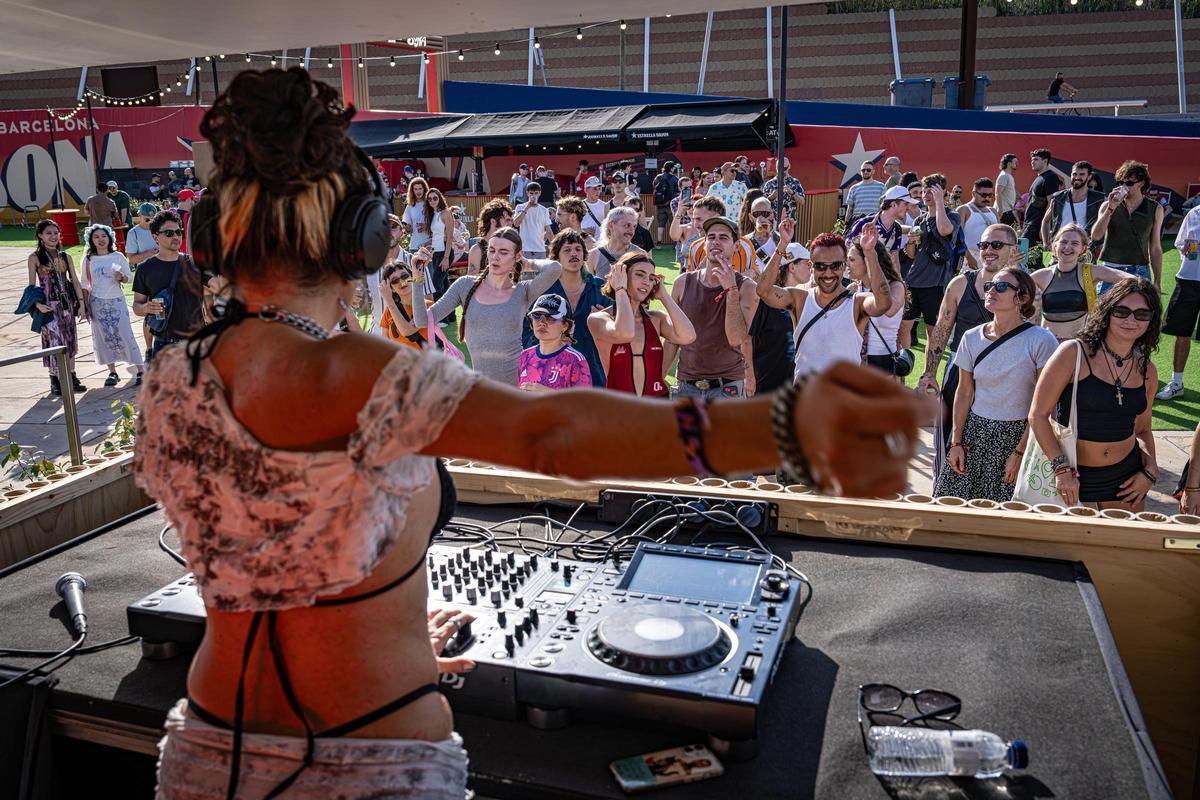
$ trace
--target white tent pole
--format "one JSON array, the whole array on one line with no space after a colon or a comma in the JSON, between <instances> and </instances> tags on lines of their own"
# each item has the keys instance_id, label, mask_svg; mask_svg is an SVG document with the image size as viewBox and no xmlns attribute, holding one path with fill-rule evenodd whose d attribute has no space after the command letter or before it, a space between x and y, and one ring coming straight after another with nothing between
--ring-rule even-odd
<instances>
[{"instance_id":1,"label":"white tent pole","mask_svg":"<svg viewBox=\"0 0 1200 800\"><path fill-rule=\"evenodd\" d=\"M712 28L714 12L708 11L707 16L699 75L698 85L696 94L700 95L703 94Z\"/></svg>"}]
</instances>

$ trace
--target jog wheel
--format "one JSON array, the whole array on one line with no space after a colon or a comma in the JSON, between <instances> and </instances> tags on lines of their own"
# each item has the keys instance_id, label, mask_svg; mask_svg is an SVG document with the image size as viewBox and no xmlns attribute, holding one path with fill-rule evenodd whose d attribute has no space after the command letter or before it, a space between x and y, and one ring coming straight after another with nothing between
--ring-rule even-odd
<instances>
[{"instance_id":1,"label":"jog wheel","mask_svg":"<svg viewBox=\"0 0 1200 800\"><path fill-rule=\"evenodd\" d=\"M604 663L625 671L654 675L677 675L695 672L718 664L727 656L732 646L729 636L711 617L691 607L651 604L637 604L603 619L587 636L588 649Z\"/></svg>"}]
</instances>

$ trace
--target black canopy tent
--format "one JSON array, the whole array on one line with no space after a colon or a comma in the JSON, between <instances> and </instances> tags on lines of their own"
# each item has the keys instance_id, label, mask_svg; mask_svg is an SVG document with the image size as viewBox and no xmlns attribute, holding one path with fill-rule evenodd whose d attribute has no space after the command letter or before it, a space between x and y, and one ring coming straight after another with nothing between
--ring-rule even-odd
<instances>
[{"instance_id":1,"label":"black canopy tent","mask_svg":"<svg viewBox=\"0 0 1200 800\"><path fill-rule=\"evenodd\" d=\"M468 155L482 156L548 152L607 153L644 149L651 154L676 150L737 150L774 147L771 100L722 100L701 102L444 116L353 122L350 135L369 155L385 158ZM795 141L788 130L788 145Z\"/></svg>"}]
</instances>

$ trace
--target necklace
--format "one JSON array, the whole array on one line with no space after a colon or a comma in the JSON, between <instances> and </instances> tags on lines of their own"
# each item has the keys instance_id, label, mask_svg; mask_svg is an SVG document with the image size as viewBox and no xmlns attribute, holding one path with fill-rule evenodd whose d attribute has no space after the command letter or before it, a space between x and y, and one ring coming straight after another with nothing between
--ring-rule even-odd
<instances>
[{"instance_id":1,"label":"necklace","mask_svg":"<svg viewBox=\"0 0 1200 800\"><path fill-rule=\"evenodd\" d=\"M1103 345L1105 350L1112 358L1115 362L1116 367L1120 368L1124 366L1125 359L1129 359L1133 352L1132 350L1124 356L1119 355L1108 346L1106 342Z\"/></svg>"},{"instance_id":2,"label":"necklace","mask_svg":"<svg viewBox=\"0 0 1200 800\"><path fill-rule=\"evenodd\" d=\"M1105 344L1104 348L1105 358L1109 363L1111 371L1115 379L1116 398L1119 406L1123 406L1123 397L1122 384L1125 373L1118 374L1118 370L1125 359L1117 357ZM1129 368L1125 372L1131 371L1133 366L1133 361L1130 359ZM1114 368L1110 355L1117 360ZM1124 358L1129 358L1132 352Z\"/></svg>"},{"instance_id":3,"label":"necklace","mask_svg":"<svg viewBox=\"0 0 1200 800\"><path fill-rule=\"evenodd\" d=\"M275 305L267 304L259 307L257 311L246 310L247 316L254 316L266 322L277 322L291 326L320 340L326 340L330 338L329 332L317 322L307 317L294 313Z\"/></svg>"}]
</instances>

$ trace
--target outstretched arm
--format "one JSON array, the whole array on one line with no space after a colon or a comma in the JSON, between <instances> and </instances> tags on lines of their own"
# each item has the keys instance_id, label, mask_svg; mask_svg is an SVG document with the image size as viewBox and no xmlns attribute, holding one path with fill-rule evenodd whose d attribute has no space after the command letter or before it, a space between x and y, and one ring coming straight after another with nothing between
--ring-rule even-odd
<instances>
[{"instance_id":1,"label":"outstretched arm","mask_svg":"<svg viewBox=\"0 0 1200 800\"><path fill-rule=\"evenodd\" d=\"M938 387L936 374L957 318L958 303L966 286L966 276L956 276L948 286L940 307L936 326L930 333L926 348L923 374L918 385L919 390L928 391L931 387L935 392Z\"/></svg>"}]
</instances>

